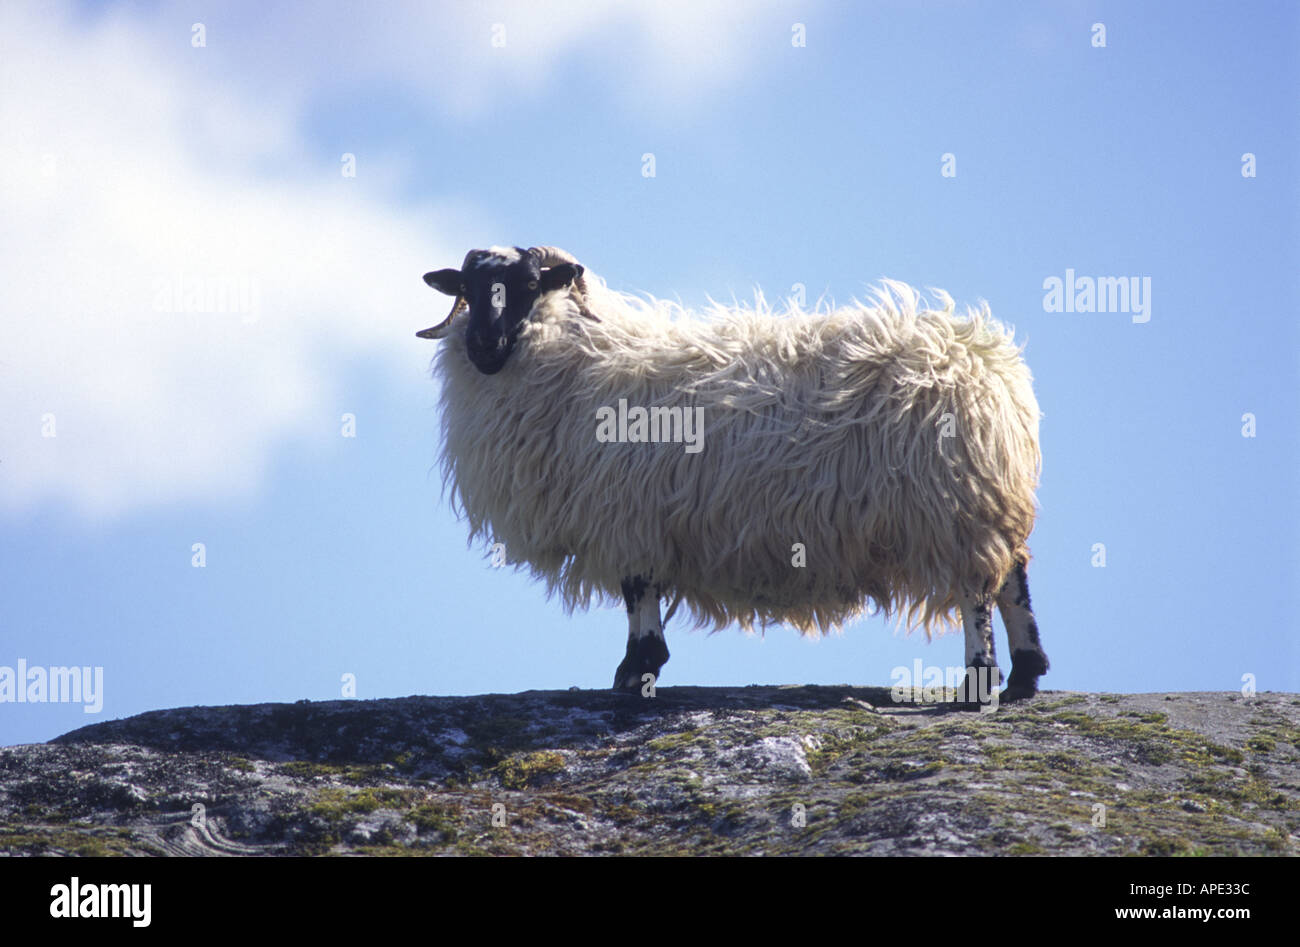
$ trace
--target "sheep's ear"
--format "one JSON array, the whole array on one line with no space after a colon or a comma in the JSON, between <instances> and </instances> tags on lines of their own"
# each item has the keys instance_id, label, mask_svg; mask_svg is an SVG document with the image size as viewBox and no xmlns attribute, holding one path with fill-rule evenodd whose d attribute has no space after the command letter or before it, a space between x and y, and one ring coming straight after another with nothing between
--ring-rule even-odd
<instances>
[{"instance_id":1,"label":"sheep's ear","mask_svg":"<svg viewBox=\"0 0 1300 947\"><path fill-rule=\"evenodd\" d=\"M582 276L585 271L581 264L559 263L543 272L540 281L540 291L545 292L560 288L567 285L574 280Z\"/></svg>"},{"instance_id":2,"label":"sheep's ear","mask_svg":"<svg viewBox=\"0 0 1300 947\"><path fill-rule=\"evenodd\" d=\"M423 280L431 287L445 294L455 296L460 294L462 281L460 271L453 269L444 269L424 274Z\"/></svg>"}]
</instances>

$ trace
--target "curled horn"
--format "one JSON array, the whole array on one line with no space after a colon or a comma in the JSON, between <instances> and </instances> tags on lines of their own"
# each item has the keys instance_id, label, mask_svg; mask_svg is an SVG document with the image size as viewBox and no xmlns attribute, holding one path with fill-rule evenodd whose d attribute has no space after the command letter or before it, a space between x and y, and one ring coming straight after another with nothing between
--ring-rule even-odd
<instances>
[{"instance_id":1,"label":"curled horn","mask_svg":"<svg viewBox=\"0 0 1300 947\"><path fill-rule=\"evenodd\" d=\"M560 248L551 246L539 246L530 248L529 252L539 257L539 266L543 268L551 267L559 263L566 263L581 266L576 258L568 252ZM584 277L580 274L574 278L574 287L576 291L574 298L581 315L593 321L601 321L589 309L586 301L588 292Z\"/></svg>"},{"instance_id":2,"label":"curled horn","mask_svg":"<svg viewBox=\"0 0 1300 947\"><path fill-rule=\"evenodd\" d=\"M462 293L458 294L455 299L450 314L439 324L416 333L417 337L427 339L440 339L447 334L450 324L460 312L466 308L467 304ZM471 250L467 254L462 265L461 270L462 274L475 251Z\"/></svg>"},{"instance_id":3,"label":"curled horn","mask_svg":"<svg viewBox=\"0 0 1300 947\"><path fill-rule=\"evenodd\" d=\"M417 337L427 339L440 339L446 335L452 320L467 306L463 296L458 294L451 311L444 321L432 327L416 332Z\"/></svg>"}]
</instances>

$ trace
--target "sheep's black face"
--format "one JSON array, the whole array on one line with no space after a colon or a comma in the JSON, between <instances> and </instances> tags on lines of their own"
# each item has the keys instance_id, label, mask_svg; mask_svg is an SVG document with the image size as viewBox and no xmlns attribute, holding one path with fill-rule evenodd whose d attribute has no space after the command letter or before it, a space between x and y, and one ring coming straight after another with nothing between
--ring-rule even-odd
<instances>
[{"instance_id":1,"label":"sheep's black face","mask_svg":"<svg viewBox=\"0 0 1300 947\"><path fill-rule=\"evenodd\" d=\"M495 374L503 368L513 349L520 331L540 295L566 285L582 274L582 267L575 264L558 264L545 270L541 268L541 259L535 251L515 247L471 251L461 270L445 269L424 275L426 283L446 294L463 298L470 312L466 333L467 354L476 367L485 374Z\"/></svg>"}]
</instances>

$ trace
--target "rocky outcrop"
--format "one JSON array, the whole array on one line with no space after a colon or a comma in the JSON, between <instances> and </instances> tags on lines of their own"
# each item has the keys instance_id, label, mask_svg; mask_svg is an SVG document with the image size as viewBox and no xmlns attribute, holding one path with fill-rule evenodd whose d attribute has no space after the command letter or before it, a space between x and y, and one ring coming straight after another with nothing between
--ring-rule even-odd
<instances>
[{"instance_id":1,"label":"rocky outcrop","mask_svg":"<svg viewBox=\"0 0 1300 947\"><path fill-rule=\"evenodd\" d=\"M1300 851L1300 695L1188 693L1121 695L1053 692L985 714L960 712L941 704L896 704L887 688L811 687L663 688L652 698L583 691L174 709L84 727L46 744L0 748L0 851L12 854L987 854L1295 854Z\"/></svg>"}]
</instances>

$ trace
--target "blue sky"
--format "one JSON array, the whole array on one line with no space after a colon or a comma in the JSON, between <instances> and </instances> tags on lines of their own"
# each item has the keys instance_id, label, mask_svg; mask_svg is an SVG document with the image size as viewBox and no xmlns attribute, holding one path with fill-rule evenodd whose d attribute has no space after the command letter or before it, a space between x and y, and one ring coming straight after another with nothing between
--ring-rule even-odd
<instances>
[{"instance_id":1,"label":"blue sky","mask_svg":"<svg viewBox=\"0 0 1300 947\"><path fill-rule=\"evenodd\" d=\"M864 296L881 276L947 290L961 304L985 299L1025 345L1042 411L1043 476L1029 581L1052 668L1044 687L1095 691L1238 690L1249 673L1260 690L1300 690L1298 546L1300 205L1300 8L1290 4L716 3L395 6L219 4L5 4L0 18L0 406L0 666L103 666L103 706L0 703L0 744L44 740L85 723L176 705L335 699L348 673L360 698L608 686L624 648L625 617L614 607L568 616L524 575L490 567L440 497L437 391L427 372L433 344L413 337L447 308L418 278L486 244L562 245L616 288L682 299L782 297L797 283L840 300ZM777 627L762 637L667 628L672 655L661 684L890 683L894 666L960 664L960 635L926 641L872 617L818 642ZM1045 279L1081 275L1150 278L1150 315L1044 311ZM257 292L245 313L165 311L168 294L235 280ZM192 567L192 544L205 544L206 567ZM655 177L642 177L643 154L655 154Z\"/></svg>"}]
</instances>

